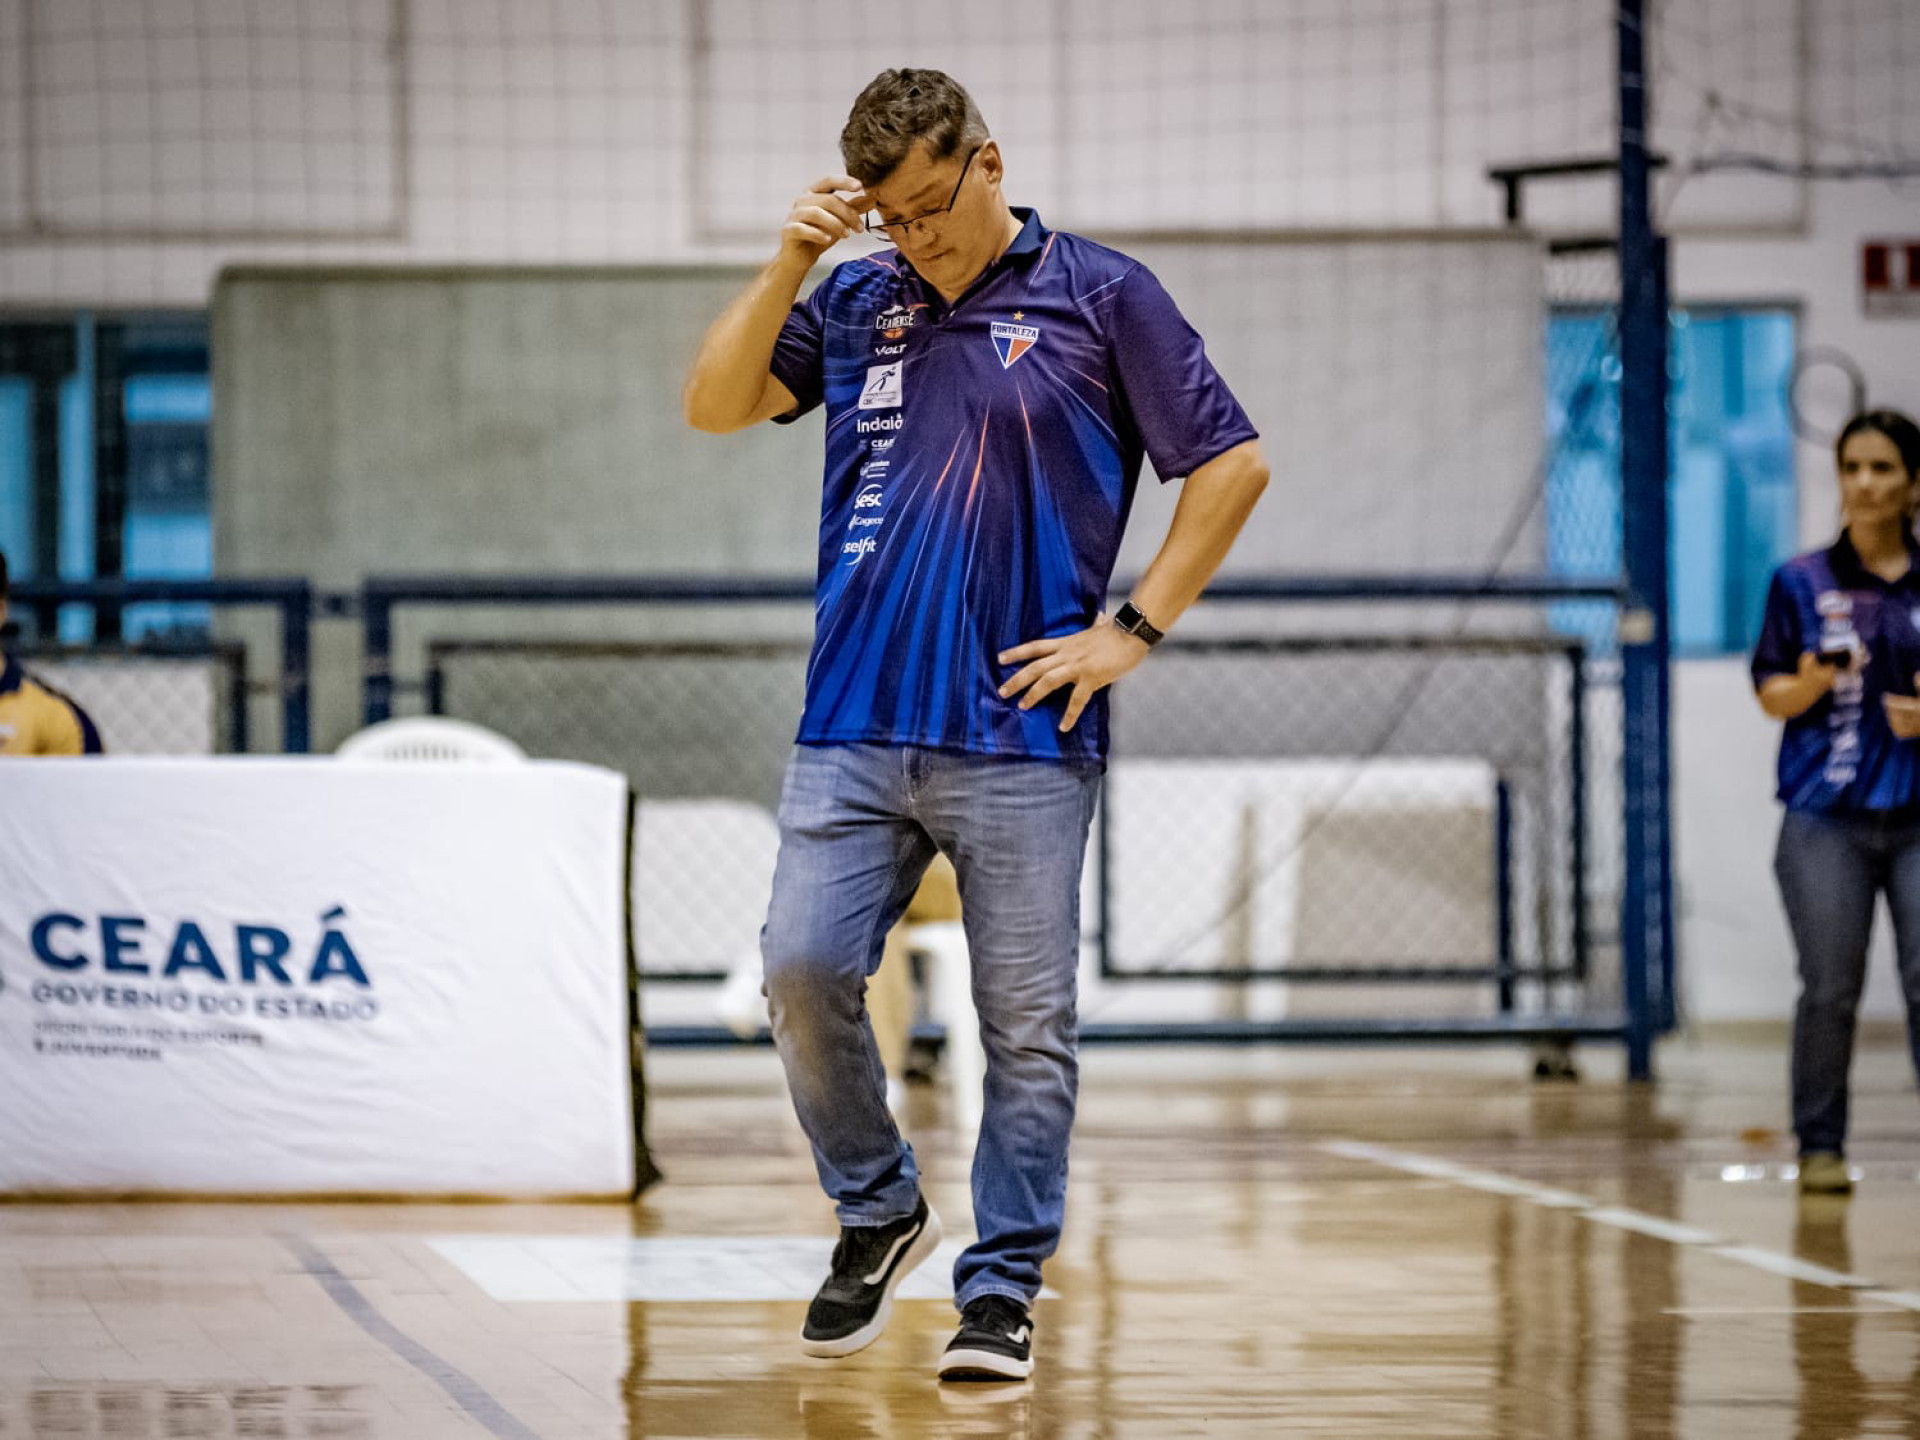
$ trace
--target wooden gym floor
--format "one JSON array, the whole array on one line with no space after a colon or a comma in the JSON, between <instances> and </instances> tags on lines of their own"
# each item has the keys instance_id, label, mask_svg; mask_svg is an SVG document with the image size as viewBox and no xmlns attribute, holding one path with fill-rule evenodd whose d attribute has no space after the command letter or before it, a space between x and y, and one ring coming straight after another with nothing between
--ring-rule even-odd
<instances>
[{"instance_id":1,"label":"wooden gym floor","mask_svg":"<svg viewBox=\"0 0 1920 1440\"><path fill-rule=\"evenodd\" d=\"M652 1141L670 1178L636 1205L0 1205L0 1437L655 1437L1176 1436L1659 1437L1920 1436L1920 1105L1902 1047L1882 1039L1856 1062L1856 1196L1801 1202L1790 1180L1791 1144L1777 1133L1785 1106L1783 1042L1666 1046L1658 1091L1622 1086L1614 1052L1585 1050L1580 1085L1531 1086L1517 1051L1088 1050L1067 1232L1037 1312L1037 1374L1025 1386L940 1388L930 1374L953 1317L941 1298L903 1299L883 1340L849 1361L809 1361L793 1336L832 1232L769 1051L665 1052L652 1057ZM914 1089L910 1128L950 1236L967 1231L967 1157L936 1089ZM937 1261L913 1279L915 1292L937 1296L947 1281Z\"/></svg>"}]
</instances>

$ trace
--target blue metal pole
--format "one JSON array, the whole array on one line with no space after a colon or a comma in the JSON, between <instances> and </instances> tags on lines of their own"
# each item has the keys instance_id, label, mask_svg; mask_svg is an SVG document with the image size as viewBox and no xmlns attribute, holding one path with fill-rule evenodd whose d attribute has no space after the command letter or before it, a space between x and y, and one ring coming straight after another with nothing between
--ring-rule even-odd
<instances>
[{"instance_id":1,"label":"blue metal pole","mask_svg":"<svg viewBox=\"0 0 1920 1440\"><path fill-rule=\"evenodd\" d=\"M1629 597L1621 622L1625 727L1626 854L1622 904L1622 959L1630 1078L1652 1078L1652 1044L1666 1010L1665 985L1669 970L1671 889L1667 816L1668 745L1667 330L1664 245L1653 229L1650 202L1644 0L1620 0L1617 11L1620 202L1620 318L1623 558Z\"/></svg>"},{"instance_id":2,"label":"blue metal pole","mask_svg":"<svg viewBox=\"0 0 1920 1440\"><path fill-rule=\"evenodd\" d=\"M371 725L389 719L392 714L392 598L369 583L363 587L363 692L364 724Z\"/></svg>"},{"instance_id":3,"label":"blue metal pole","mask_svg":"<svg viewBox=\"0 0 1920 1440\"><path fill-rule=\"evenodd\" d=\"M1582 987L1588 982L1591 951L1588 879L1589 847L1589 797L1587 721L1588 688L1587 671L1588 656L1583 644L1569 650L1569 781L1571 789L1569 815L1572 892L1571 938L1571 967Z\"/></svg>"},{"instance_id":4,"label":"blue metal pole","mask_svg":"<svg viewBox=\"0 0 1920 1440\"><path fill-rule=\"evenodd\" d=\"M1498 1007L1502 1014L1512 1014L1516 1001L1512 882L1511 871L1513 861L1511 793L1506 780L1502 777L1496 784L1494 848L1498 993Z\"/></svg>"},{"instance_id":5,"label":"blue metal pole","mask_svg":"<svg viewBox=\"0 0 1920 1440\"><path fill-rule=\"evenodd\" d=\"M310 583L303 581L281 603L282 633L281 656L282 678L282 751L291 754L307 754L311 748L310 693L312 594Z\"/></svg>"}]
</instances>

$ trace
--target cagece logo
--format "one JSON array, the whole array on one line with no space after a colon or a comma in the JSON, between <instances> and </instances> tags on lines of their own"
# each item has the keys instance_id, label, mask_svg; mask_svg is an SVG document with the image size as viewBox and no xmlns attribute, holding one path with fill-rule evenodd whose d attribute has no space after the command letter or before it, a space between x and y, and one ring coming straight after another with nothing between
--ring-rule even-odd
<instances>
[{"instance_id":1,"label":"cagece logo","mask_svg":"<svg viewBox=\"0 0 1920 1440\"><path fill-rule=\"evenodd\" d=\"M866 410L899 408L902 404L902 379L903 361L896 361L889 364L873 366L868 369L867 378L858 402L858 409Z\"/></svg>"}]
</instances>

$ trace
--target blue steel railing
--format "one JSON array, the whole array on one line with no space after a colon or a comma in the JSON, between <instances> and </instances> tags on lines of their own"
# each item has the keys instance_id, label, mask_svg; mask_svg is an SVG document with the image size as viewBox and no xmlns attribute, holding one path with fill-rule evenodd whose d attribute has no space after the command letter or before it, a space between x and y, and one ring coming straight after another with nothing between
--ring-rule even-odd
<instances>
[{"instance_id":1,"label":"blue steel railing","mask_svg":"<svg viewBox=\"0 0 1920 1440\"><path fill-rule=\"evenodd\" d=\"M394 690L394 612L403 606L428 604L548 606L607 604L715 605L813 601L816 587L810 578L585 575L581 576L378 576L365 579L360 594L363 641L363 712L369 725L392 717ZM1210 603L1332 602L1413 600L1533 603L1578 600L1623 601L1626 593L1620 581L1558 577L1432 576L1349 574L1218 578L1208 588L1203 599ZM1126 595L1133 582L1116 580L1109 588L1113 595Z\"/></svg>"},{"instance_id":2,"label":"blue steel railing","mask_svg":"<svg viewBox=\"0 0 1920 1440\"><path fill-rule=\"evenodd\" d=\"M288 753L305 753L312 747L309 678L314 590L309 580L278 578L233 580L207 579L165 580L16 581L10 588L13 605L47 615L68 604L87 605L99 613L144 603L208 604L217 607L270 607L278 610L280 625L280 660L278 686L281 704L281 749Z\"/></svg>"},{"instance_id":3,"label":"blue steel railing","mask_svg":"<svg viewBox=\"0 0 1920 1440\"><path fill-rule=\"evenodd\" d=\"M319 596L305 579L20 581L12 589L16 606L50 616L62 605L81 603L105 614L138 603L202 603L217 606L271 607L279 612L282 749L290 753L307 753L312 740L309 677L313 616L348 617L357 604L364 633L363 710L368 723L391 717L393 711L395 612L409 605L495 606L633 604L688 606L813 602L814 583L801 577L625 576L380 576L367 579L356 596ZM1619 1014L1519 1016L1508 1013L1482 1018L1210 1022L1188 1025L1087 1025L1082 1038L1142 1043L1395 1040L1422 1042L1483 1039L1616 1039L1626 1041L1635 1073L1644 1073L1651 1040L1673 1027L1671 951L1660 943L1659 927L1628 924L1622 934L1625 1006ZM1621 580L1531 576L1516 577L1347 574L1222 577L1206 590L1208 604L1426 601L1533 604L1587 600L1626 609L1635 597ZM1664 857L1656 845L1653 865L1628 866L1623 902L1629 915L1659 914L1664 878L1651 872ZM722 1042L727 1032L697 1027L649 1032L651 1044ZM1631 797L1636 813L1664 815L1668 797L1663 793ZM1635 771L1664 788L1667 767L1659 757L1641 760ZM1111 591L1123 596L1131 584L1116 581ZM1576 725L1584 707L1576 702L1571 716Z\"/></svg>"},{"instance_id":4,"label":"blue steel railing","mask_svg":"<svg viewBox=\"0 0 1920 1440\"><path fill-rule=\"evenodd\" d=\"M551 606L618 604L715 606L813 602L815 589L812 579L691 575L467 576L370 576L358 596L363 633L363 711L367 724L392 717L396 690L394 654L396 611L412 605ZM1637 1059L1655 1034L1671 1027L1652 996L1661 988L1642 979L1627 985L1628 1006L1620 1013L1520 1016L1507 1009L1514 976L1505 962L1496 971L1504 1013L1489 1017L1414 1018L1085 1026L1087 1041L1211 1042L1401 1040L1413 1042L1488 1039L1622 1039ZM1345 574L1222 577L1209 586L1204 597L1209 605L1415 601L1535 605L1596 600L1621 608L1630 596L1622 579L1533 576ZM729 1039L727 1032L705 1026L648 1031L650 1043L717 1043ZM1622 967L1643 976L1658 972L1662 956L1640 953L1639 936L1628 930ZM1583 667L1577 667L1571 724L1582 725ZM1585 956L1587 918L1581 905L1574 915L1576 952ZM1575 863L1585 864L1584 824L1576 824ZM1110 588L1116 597L1129 592L1131 582L1116 581ZM1640 878L1630 871L1626 882L1631 888ZM1649 802L1664 808L1665 795Z\"/></svg>"}]
</instances>

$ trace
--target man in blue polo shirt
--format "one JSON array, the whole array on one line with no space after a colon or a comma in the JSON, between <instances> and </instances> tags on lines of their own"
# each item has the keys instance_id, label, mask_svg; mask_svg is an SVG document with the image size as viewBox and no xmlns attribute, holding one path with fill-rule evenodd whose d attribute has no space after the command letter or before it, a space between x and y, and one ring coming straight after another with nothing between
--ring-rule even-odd
<instances>
[{"instance_id":1,"label":"man in blue polo shirt","mask_svg":"<svg viewBox=\"0 0 1920 1440\"><path fill-rule=\"evenodd\" d=\"M1268 478L1254 429L1166 292L1139 263L1010 207L1002 196L1003 158L966 90L937 70L892 70L879 75L856 100L840 140L847 174L825 176L793 203L776 256L710 328L686 384L688 422L715 434L827 410L816 629L802 720L781 803L781 847L762 947L774 1031L797 1112L843 1229L828 1278L807 1313L802 1347L819 1357L852 1354L882 1333L899 1280L935 1248L940 1224L921 1194L913 1153L893 1124L862 996L887 934L937 850L957 869L988 1071L972 1181L977 1238L955 1265L959 1330L940 1361L940 1378L1003 1380L1031 1373L1031 1304L1061 1228L1077 1075L1074 1010L1080 871L1108 739L1104 689L1132 669L1198 595L1229 549ZM1143 459L1185 483L1168 536L1128 602L1108 618L1102 607ZM797 305L805 275L825 250L865 228L894 246L840 265Z\"/></svg>"}]
</instances>

